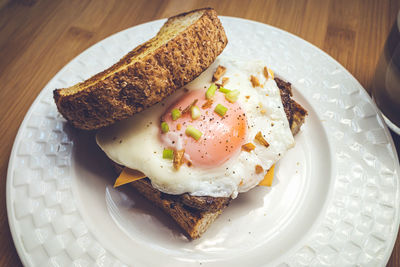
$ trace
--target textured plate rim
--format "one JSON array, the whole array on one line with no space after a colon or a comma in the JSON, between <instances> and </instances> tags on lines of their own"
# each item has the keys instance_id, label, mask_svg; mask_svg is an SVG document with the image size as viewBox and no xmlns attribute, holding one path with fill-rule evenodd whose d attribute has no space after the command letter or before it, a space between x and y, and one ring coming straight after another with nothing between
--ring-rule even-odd
<instances>
[{"instance_id":1,"label":"textured plate rim","mask_svg":"<svg viewBox=\"0 0 400 267\"><path fill-rule=\"evenodd\" d=\"M33 111L33 107L40 101L41 96L45 94L45 89L51 82L59 77L69 65L84 53L92 49L104 41L131 29L136 27L149 25L155 23L159 23L164 21L167 19L160 19L141 24L122 30L103 39L84 50L72 59L57 72L43 88L32 103L19 127L18 131L14 140L12 149L10 154L7 172L6 191L6 197L8 220L13 240L18 254L23 264L27 266L28 262L26 255L22 247L21 241L17 235L14 223L12 217L15 216L11 201L11 180L14 162L13 159L16 153L17 147L17 143L21 138L22 130L26 127L28 119ZM323 55L333 62L362 89L361 91L364 97L368 97L378 117L383 121L383 118L373 101L366 91L354 76L338 62L324 51L307 41L291 33L273 26L260 22L236 17L224 16L218 16L224 19L230 20L229 19L241 21L247 23L258 24L281 32L289 36L310 46L313 50L317 50L319 54ZM387 264L392 252L396 239L399 226L400 217L397 206L395 220L395 228L385 255L384 262L381 263ZM394 152L394 156L397 161L399 160L396 152L396 148L387 126L385 124L383 128L386 137L390 145ZM399 184L397 187L396 198L399 199ZM400 167L399 165L395 168L398 174L400 170Z\"/></svg>"}]
</instances>

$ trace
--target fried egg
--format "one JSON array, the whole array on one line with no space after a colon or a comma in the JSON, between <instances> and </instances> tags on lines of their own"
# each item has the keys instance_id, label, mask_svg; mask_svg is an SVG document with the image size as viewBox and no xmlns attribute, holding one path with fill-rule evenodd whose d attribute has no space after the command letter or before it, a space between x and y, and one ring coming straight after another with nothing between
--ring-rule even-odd
<instances>
[{"instance_id":1,"label":"fried egg","mask_svg":"<svg viewBox=\"0 0 400 267\"><path fill-rule=\"evenodd\" d=\"M245 192L256 186L263 178L268 169L282 157L288 149L294 146L294 140L284 110L279 90L273 78L273 74L261 61L243 61L220 56L206 71L186 86L161 102L130 118L100 130L96 136L97 143L110 159L117 163L142 172L150 179L154 188L169 194L178 194L189 193L195 196L230 197L235 198L238 193ZM217 83L224 79L224 85L215 91L211 97L207 98L206 94L212 83L212 77L218 66L224 66L226 71ZM165 155L165 151L184 151L182 165L178 168L174 167L174 161ZM228 96L228 91L238 90Z\"/></svg>"}]
</instances>

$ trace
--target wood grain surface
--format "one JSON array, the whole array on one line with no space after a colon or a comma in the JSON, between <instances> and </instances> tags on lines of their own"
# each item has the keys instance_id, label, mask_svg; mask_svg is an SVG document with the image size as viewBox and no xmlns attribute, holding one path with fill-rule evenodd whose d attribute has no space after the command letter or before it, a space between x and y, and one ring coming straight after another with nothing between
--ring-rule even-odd
<instances>
[{"instance_id":1,"label":"wood grain surface","mask_svg":"<svg viewBox=\"0 0 400 267\"><path fill-rule=\"evenodd\" d=\"M217 1L173 0L168 1L156 0L119 1L115 0L96 1L92 0L64 0L60 1L50 0L17 0L13 1L0 0L0 131L1 141L0 166L1 178L0 185L3 196L0 200L0 266L21 266L9 229L6 210L5 188L9 155L18 129L28 109L45 84L67 63L84 50L97 42L114 33L141 23L167 17L184 11L207 6L213 6L220 15L239 17L266 23L275 26L299 36L325 51L347 68L366 89L370 89L377 61L387 36L400 8L400 1L390 0L308 0L288 1L284 0L266 1L225 0ZM400 266L400 242L399 237L387 266ZM394 135L398 151L400 139Z\"/></svg>"}]
</instances>

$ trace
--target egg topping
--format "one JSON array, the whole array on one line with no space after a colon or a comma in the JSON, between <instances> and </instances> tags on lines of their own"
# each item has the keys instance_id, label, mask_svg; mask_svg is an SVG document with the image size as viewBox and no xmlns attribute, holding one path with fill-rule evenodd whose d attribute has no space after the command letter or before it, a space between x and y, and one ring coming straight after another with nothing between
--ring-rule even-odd
<instances>
[{"instance_id":1,"label":"egg topping","mask_svg":"<svg viewBox=\"0 0 400 267\"><path fill-rule=\"evenodd\" d=\"M239 151L246 137L247 124L245 114L238 102L231 103L225 98L225 94L217 90L211 99L206 98L206 90L198 90L190 91L169 108L161 118L163 122L167 123L169 130L167 133L160 130L160 137L165 147L172 148L174 151L185 150L185 159L197 167L201 167L210 168L221 165ZM175 109L183 111L188 107L188 111L183 113L179 118L173 119L172 112ZM215 111L218 105L225 107L227 111L223 114ZM201 108L209 100L213 102L209 107ZM194 117L190 109L196 109L199 115ZM193 129L197 130L200 136L193 136Z\"/></svg>"},{"instance_id":2,"label":"egg topping","mask_svg":"<svg viewBox=\"0 0 400 267\"><path fill-rule=\"evenodd\" d=\"M207 70L181 90L161 102L130 118L99 131L96 137L98 144L109 157L117 163L145 174L151 181L153 186L163 192L171 194L189 193L196 196L231 197L235 198L239 192L245 192L257 185L266 175L268 170L295 144L282 104L279 90L273 78L273 73L261 62L256 61L248 62L219 57ZM218 71L218 77L213 77L219 66L224 66L223 72ZM223 80L225 85L216 85Z\"/></svg>"}]
</instances>

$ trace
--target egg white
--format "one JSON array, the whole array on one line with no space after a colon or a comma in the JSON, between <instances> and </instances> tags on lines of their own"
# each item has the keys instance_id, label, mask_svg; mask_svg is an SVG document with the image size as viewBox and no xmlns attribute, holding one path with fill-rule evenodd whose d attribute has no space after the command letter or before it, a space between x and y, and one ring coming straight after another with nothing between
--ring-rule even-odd
<instances>
[{"instance_id":1,"label":"egg white","mask_svg":"<svg viewBox=\"0 0 400 267\"><path fill-rule=\"evenodd\" d=\"M229 82L224 86L229 89L238 89L240 93L238 101L246 113L248 129L245 143L251 142L257 146L252 152L240 151L222 165L211 168L189 167L185 164L177 171L173 168L172 161L161 158L164 147L159 137L160 128L160 119L167 108L184 94L184 90L180 90L161 102L130 118L103 129L97 133L96 138L98 144L111 160L117 163L142 172L148 176L153 186L163 192L171 194L181 194L187 192L195 196L230 197L235 198L238 193L247 191L254 187L262 180L265 173L255 174L255 165L261 165L266 171L282 157L287 150L294 146L294 141L282 103L279 90L274 80L270 78L266 79L263 74L264 63L258 61L242 61L219 56L210 67L197 78L185 87L190 90L207 89L211 83L211 78L218 65L225 66L227 70L223 77L229 77ZM268 148L257 143L253 138L260 130L269 144ZM260 82L261 86L254 89L250 81L250 75L256 76Z\"/></svg>"}]
</instances>

